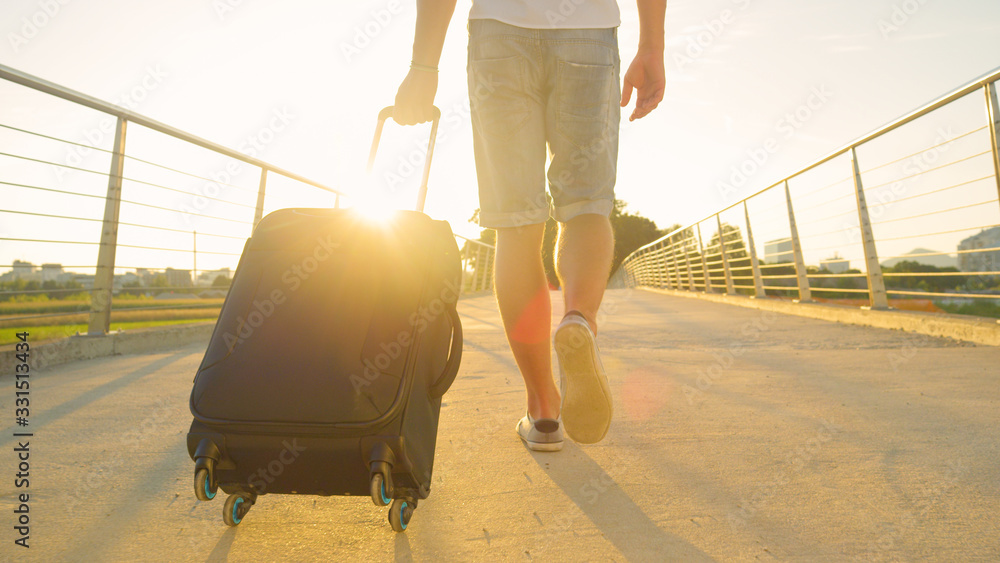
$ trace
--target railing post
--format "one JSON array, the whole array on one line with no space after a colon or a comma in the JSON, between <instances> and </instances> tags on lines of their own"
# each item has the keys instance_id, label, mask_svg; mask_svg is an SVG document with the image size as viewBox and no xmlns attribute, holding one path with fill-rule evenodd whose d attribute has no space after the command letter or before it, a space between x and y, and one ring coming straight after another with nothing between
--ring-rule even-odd
<instances>
[{"instance_id":1,"label":"railing post","mask_svg":"<svg viewBox=\"0 0 1000 563\"><path fill-rule=\"evenodd\" d=\"M870 297L870 309L889 309L884 280L878 258L872 229L869 217L856 151L856 147L851 147L851 155L860 226L866 262L866 266Z\"/></svg>"},{"instance_id":2,"label":"railing post","mask_svg":"<svg viewBox=\"0 0 1000 563\"><path fill-rule=\"evenodd\" d=\"M684 252L688 283L688 287L689 291L695 291L695 287L691 262L690 257L690 246L689 242L691 237L686 237L684 245Z\"/></svg>"},{"instance_id":3,"label":"railing post","mask_svg":"<svg viewBox=\"0 0 1000 563\"><path fill-rule=\"evenodd\" d=\"M649 258L649 275L656 288L663 288L662 277L662 273L658 264L659 257L658 253L660 248L658 244L657 246L650 249Z\"/></svg>"},{"instance_id":4,"label":"railing post","mask_svg":"<svg viewBox=\"0 0 1000 563\"><path fill-rule=\"evenodd\" d=\"M112 296L121 196L127 121L119 116L117 120L112 156L99 251L88 323L88 335L104 335L109 331L112 302Z\"/></svg>"},{"instance_id":5,"label":"railing post","mask_svg":"<svg viewBox=\"0 0 1000 563\"><path fill-rule=\"evenodd\" d=\"M463 294L465 292L466 284L466 268L470 265L469 254L470 246L470 242L466 240L463 251L462 250L463 256L461 261L462 265L462 281L461 279L462 290ZM471 285L470 285L469 289L472 290Z\"/></svg>"},{"instance_id":6,"label":"railing post","mask_svg":"<svg viewBox=\"0 0 1000 563\"><path fill-rule=\"evenodd\" d=\"M721 258L723 263L726 285L726 292L730 295L735 294L735 290L734 283L729 265L725 247L726 243L724 239L724 233L722 227L720 215L716 213Z\"/></svg>"},{"instance_id":7,"label":"railing post","mask_svg":"<svg viewBox=\"0 0 1000 563\"><path fill-rule=\"evenodd\" d=\"M479 292L479 282L480 270L479 257L480 249L478 245L474 245L475 251L470 254L470 262L473 270L471 286L472 292Z\"/></svg>"},{"instance_id":8,"label":"railing post","mask_svg":"<svg viewBox=\"0 0 1000 563\"><path fill-rule=\"evenodd\" d=\"M710 275L707 265L707 261L700 224L700 221L697 225L697 232L699 249L701 264L705 286L704 291L707 293L714 293Z\"/></svg>"},{"instance_id":9,"label":"railing post","mask_svg":"<svg viewBox=\"0 0 1000 563\"><path fill-rule=\"evenodd\" d=\"M669 261L670 252L672 251L672 245L668 239L663 242L660 258L661 267L667 286L667 288L672 290L677 289L674 282L674 274L671 268Z\"/></svg>"},{"instance_id":10,"label":"railing post","mask_svg":"<svg viewBox=\"0 0 1000 563\"><path fill-rule=\"evenodd\" d=\"M193 238L193 261L192 280L193 286L197 286L198 275L197 272L197 232L192 230Z\"/></svg>"},{"instance_id":11,"label":"railing post","mask_svg":"<svg viewBox=\"0 0 1000 563\"><path fill-rule=\"evenodd\" d=\"M477 244L476 247L475 270L475 287L476 291L480 291L482 288L481 286L483 278L482 250L482 246Z\"/></svg>"},{"instance_id":12,"label":"railing post","mask_svg":"<svg viewBox=\"0 0 1000 563\"><path fill-rule=\"evenodd\" d=\"M999 196L1000 194L1000 104L998 104L998 99L996 82L992 82L985 85L985 90L988 120L989 122L990 136L995 178Z\"/></svg>"},{"instance_id":13,"label":"railing post","mask_svg":"<svg viewBox=\"0 0 1000 563\"><path fill-rule=\"evenodd\" d=\"M766 293L763 286L763 282L753 237L751 224L746 200L744 200L743 205L745 213L745 218L747 229L747 245L748 243L755 293L754 298L766 298Z\"/></svg>"},{"instance_id":14,"label":"railing post","mask_svg":"<svg viewBox=\"0 0 1000 563\"><path fill-rule=\"evenodd\" d=\"M487 267L487 289L491 291L494 289L495 271L495 247L487 251L488 262Z\"/></svg>"},{"instance_id":15,"label":"railing post","mask_svg":"<svg viewBox=\"0 0 1000 563\"><path fill-rule=\"evenodd\" d=\"M253 224L253 228L255 228L262 218L264 205L267 172L267 168L261 168L261 174L259 183L259 187L257 199Z\"/></svg>"},{"instance_id":16,"label":"railing post","mask_svg":"<svg viewBox=\"0 0 1000 563\"><path fill-rule=\"evenodd\" d=\"M784 183L786 202L790 228L790 235L792 240L794 260L796 273L799 297L797 301L800 303L807 303L812 302L807 270L805 265L803 253L798 232L789 188L787 180Z\"/></svg>"},{"instance_id":17,"label":"railing post","mask_svg":"<svg viewBox=\"0 0 1000 563\"><path fill-rule=\"evenodd\" d=\"M670 246L671 250L670 255L672 264L673 272L674 277L676 282L676 289L679 290L683 289L681 279L679 262L677 258L677 242L672 242Z\"/></svg>"},{"instance_id":18,"label":"railing post","mask_svg":"<svg viewBox=\"0 0 1000 563\"><path fill-rule=\"evenodd\" d=\"M478 246L472 246L470 242L470 252L469 263L472 270L472 274L470 282L470 290L473 294L478 291L478 278L479 274L478 263ZM474 253L471 248L476 248Z\"/></svg>"}]
</instances>

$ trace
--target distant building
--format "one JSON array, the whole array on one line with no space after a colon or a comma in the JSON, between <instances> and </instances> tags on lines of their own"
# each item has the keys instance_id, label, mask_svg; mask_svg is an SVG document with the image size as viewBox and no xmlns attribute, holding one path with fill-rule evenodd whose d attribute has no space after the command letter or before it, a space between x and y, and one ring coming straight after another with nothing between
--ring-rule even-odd
<instances>
[{"instance_id":1,"label":"distant building","mask_svg":"<svg viewBox=\"0 0 1000 563\"><path fill-rule=\"evenodd\" d=\"M137 283L141 285L142 280L137 273L130 272L114 276L113 286L117 289L125 286L126 285L133 286Z\"/></svg>"},{"instance_id":2,"label":"distant building","mask_svg":"<svg viewBox=\"0 0 1000 563\"><path fill-rule=\"evenodd\" d=\"M764 261L769 264L784 263L790 263L794 262L794 254L792 240L789 238L765 242L765 252Z\"/></svg>"},{"instance_id":3,"label":"distant building","mask_svg":"<svg viewBox=\"0 0 1000 563\"><path fill-rule=\"evenodd\" d=\"M835 255L834 257L826 259L820 261L820 269L824 269L834 274L846 273L850 268L849 260L842 258L838 255Z\"/></svg>"},{"instance_id":4,"label":"distant building","mask_svg":"<svg viewBox=\"0 0 1000 563\"><path fill-rule=\"evenodd\" d=\"M171 287L188 287L192 285L192 278L190 270L181 270L170 268L166 269L167 284Z\"/></svg>"},{"instance_id":5,"label":"distant building","mask_svg":"<svg viewBox=\"0 0 1000 563\"><path fill-rule=\"evenodd\" d=\"M86 289L93 289L95 281L95 276L92 274L80 274L74 273L71 280L82 285Z\"/></svg>"},{"instance_id":6,"label":"distant building","mask_svg":"<svg viewBox=\"0 0 1000 563\"><path fill-rule=\"evenodd\" d=\"M154 277L159 273L149 269L144 268L136 269L136 274L140 279L144 286L148 286L152 284Z\"/></svg>"},{"instance_id":7,"label":"distant building","mask_svg":"<svg viewBox=\"0 0 1000 563\"><path fill-rule=\"evenodd\" d=\"M962 240L958 246L958 251L966 251L982 249L993 249L980 252L963 252L958 255L959 271L971 272L1000 271L1000 227L994 227L982 231L977 234Z\"/></svg>"},{"instance_id":8,"label":"distant building","mask_svg":"<svg viewBox=\"0 0 1000 563\"><path fill-rule=\"evenodd\" d=\"M14 278L29 278L34 272L34 267L32 263L19 260L14 260L12 273Z\"/></svg>"},{"instance_id":9,"label":"distant building","mask_svg":"<svg viewBox=\"0 0 1000 563\"><path fill-rule=\"evenodd\" d=\"M904 261L909 261L940 268L956 267L958 264L958 259L952 255L948 255L938 251L924 248L916 248L901 256L883 261L880 265L884 268L890 268L895 266Z\"/></svg>"},{"instance_id":10,"label":"distant building","mask_svg":"<svg viewBox=\"0 0 1000 563\"><path fill-rule=\"evenodd\" d=\"M64 273L61 264L50 263L41 265L41 275L42 281L58 281Z\"/></svg>"},{"instance_id":11,"label":"distant building","mask_svg":"<svg viewBox=\"0 0 1000 563\"><path fill-rule=\"evenodd\" d=\"M233 276L230 268L223 268L221 269L201 272L198 276L197 285L200 286L211 286L218 276L222 276L231 280Z\"/></svg>"}]
</instances>

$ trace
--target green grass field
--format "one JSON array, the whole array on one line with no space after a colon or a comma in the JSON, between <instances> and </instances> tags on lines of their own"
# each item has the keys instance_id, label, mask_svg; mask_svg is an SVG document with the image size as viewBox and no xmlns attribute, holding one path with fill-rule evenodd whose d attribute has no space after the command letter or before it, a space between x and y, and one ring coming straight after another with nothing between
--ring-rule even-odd
<instances>
[{"instance_id":1,"label":"green grass field","mask_svg":"<svg viewBox=\"0 0 1000 563\"><path fill-rule=\"evenodd\" d=\"M0 303L0 345L13 343L17 340L16 333L27 331L32 342L64 338L87 330L89 301L42 301L23 303ZM224 299L162 300L132 299L113 300L110 330L126 330L159 326L214 321L219 314ZM5 318L58 313L75 313L79 314L17 320L5 320ZM157 307L157 310L134 310Z\"/></svg>"},{"instance_id":2,"label":"green grass field","mask_svg":"<svg viewBox=\"0 0 1000 563\"><path fill-rule=\"evenodd\" d=\"M41 326L17 328L0 328L0 345L10 344L18 341L16 334L25 331L29 333L29 342L35 343L74 336L77 332L85 333L87 329L87 323L76 324ZM119 330L128 330L152 327L185 324L200 322L214 322L215 318L210 319L171 320L159 321L123 322L112 322L110 328L112 332Z\"/></svg>"}]
</instances>

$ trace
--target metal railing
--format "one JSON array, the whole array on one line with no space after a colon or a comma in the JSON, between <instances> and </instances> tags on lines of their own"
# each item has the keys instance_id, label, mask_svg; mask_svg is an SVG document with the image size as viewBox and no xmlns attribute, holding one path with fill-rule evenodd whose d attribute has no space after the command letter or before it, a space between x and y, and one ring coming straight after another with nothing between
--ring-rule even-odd
<instances>
[{"instance_id":1,"label":"metal railing","mask_svg":"<svg viewBox=\"0 0 1000 563\"><path fill-rule=\"evenodd\" d=\"M0 150L0 165L4 160L35 166L47 166L107 182L103 193L88 193L81 189L59 189L48 184L36 169L29 173L29 180L0 174L0 187L15 193L14 202L35 204L35 209L0 209L0 215L101 225L100 240L58 240L34 229L23 236L0 236L2 242L97 249L96 263L89 265L57 265L59 273L81 269L94 271L92 287L21 289L0 289L0 296L17 296L90 294L89 308L56 307L56 312L5 315L0 320L4 322L87 316L87 334L99 335L109 332L113 293L177 291L186 292L214 289L176 284L122 288L114 273L128 270L171 273L165 264L124 264L117 259L119 249L165 253L176 267L179 255L191 258L197 286L198 259L209 257L233 271L247 237L264 215L267 187L277 178L333 195L332 207L340 207L345 193L251 156L180 130L131 111L0 64L0 79L58 98L114 118L112 147L105 149L93 142L81 143L0 122L0 130L14 137L10 147ZM223 179L217 174L200 174L139 157L126 149L126 133L131 123L226 159L217 169L233 172L233 161L254 167L260 173L254 187L238 185L235 180ZM491 290L494 246L455 235L462 248L463 292ZM71 148L75 153L104 155L109 161L106 170L83 166L76 161L59 163L52 158L37 158L26 149L31 142ZM175 218L178 214L199 218L214 225L215 232L170 227L168 218L156 223L139 218L133 221L121 220L122 205ZM223 207L214 214L202 213L199 205L168 207L148 191L186 195L189 200ZM98 214L92 203L102 203L103 215L86 217L79 209L61 214L49 211L53 200L91 202L92 215ZM206 182L231 191L227 196L184 188L182 180ZM202 308L206 305L169 305L160 307L120 306L116 310L137 312L164 309ZM118 236L123 227L134 233L156 232L157 242L148 243ZM160 241L168 236L190 236L191 248L183 248ZM288 186L281 186L281 207L288 207ZM26 264L14 262L0 268L23 269ZM152 170L169 179L150 178ZM182 279L188 277L187 270L180 270ZM125 172L126 163L136 171ZM68 207L80 207L84 204L69 203Z\"/></svg>"},{"instance_id":2,"label":"metal railing","mask_svg":"<svg viewBox=\"0 0 1000 563\"><path fill-rule=\"evenodd\" d=\"M459 244L462 255L463 291L471 293L493 289L493 270L495 258L495 247L478 240L470 239L460 235L455 235L457 239L464 242Z\"/></svg>"},{"instance_id":3,"label":"metal railing","mask_svg":"<svg viewBox=\"0 0 1000 563\"><path fill-rule=\"evenodd\" d=\"M882 309L893 307L919 308L915 300L1000 303L1000 110L997 93L1000 68L854 141L772 185L630 253L612 280L617 285L795 299L801 302L865 298L867 308ZM977 93L985 98L986 124L972 118L983 107ZM955 244L955 251L922 248ZM916 246L909 252L902 252L906 245ZM851 269L852 260L861 267Z\"/></svg>"}]
</instances>

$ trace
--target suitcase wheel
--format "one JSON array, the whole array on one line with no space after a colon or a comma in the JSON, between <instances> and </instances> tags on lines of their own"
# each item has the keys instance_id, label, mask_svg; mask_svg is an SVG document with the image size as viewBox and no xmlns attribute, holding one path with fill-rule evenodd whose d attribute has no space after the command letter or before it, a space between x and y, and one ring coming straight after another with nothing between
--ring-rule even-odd
<instances>
[{"instance_id":1,"label":"suitcase wheel","mask_svg":"<svg viewBox=\"0 0 1000 563\"><path fill-rule=\"evenodd\" d=\"M225 503L223 510L223 521L229 526L235 526L239 524L255 502L255 497L244 493L236 493L229 496Z\"/></svg>"},{"instance_id":2,"label":"suitcase wheel","mask_svg":"<svg viewBox=\"0 0 1000 563\"><path fill-rule=\"evenodd\" d=\"M380 473L376 473L372 478L370 484L370 494L372 499L376 506L387 506L393 501L392 496L391 483L387 489L385 477Z\"/></svg>"},{"instance_id":3,"label":"suitcase wheel","mask_svg":"<svg viewBox=\"0 0 1000 563\"><path fill-rule=\"evenodd\" d=\"M196 497L202 501L210 501L215 497L218 489L218 484L212 482L210 473L208 469L202 468L195 472L194 486Z\"/></svg>"},{"instance_id":4,"label":"suitcase wheel","mask_svg":"<svg viewBox=\"0 0 1000 563\"><path fill-rule=\"evenodd\" d=\"M402 499L395 499L392 503L388 517L393 530L397 532L404 532L411 518L415 508L410 501Z\"/></svg>"}]
</instances>

